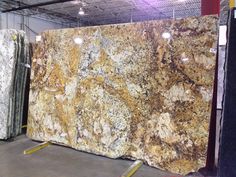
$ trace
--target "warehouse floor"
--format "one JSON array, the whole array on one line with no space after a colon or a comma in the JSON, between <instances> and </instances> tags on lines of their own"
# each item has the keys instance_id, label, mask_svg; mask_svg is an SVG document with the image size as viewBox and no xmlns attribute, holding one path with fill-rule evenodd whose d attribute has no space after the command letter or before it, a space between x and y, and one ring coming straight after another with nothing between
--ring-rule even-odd
<instances>
[{"instance_id":1,"label":"warehouse floor","mask_svg":"<svg viewBox=\"0 0 236 177\"><path fill-rule=\"evenodd\" d=\"M134 162L126 160L115 160L103 157L81 152L68 148L62 146L52 145L35 153L31 155L24 155L23 151L39 143L30 140L26 136L22 135L17 138L11 142L0 142L0 177L118 177ZM170 173L164 172L157 169L153 168L143 165L139 171L133 177L176 177L179 175L174 175Z\"/></svg>"}]
</instances>

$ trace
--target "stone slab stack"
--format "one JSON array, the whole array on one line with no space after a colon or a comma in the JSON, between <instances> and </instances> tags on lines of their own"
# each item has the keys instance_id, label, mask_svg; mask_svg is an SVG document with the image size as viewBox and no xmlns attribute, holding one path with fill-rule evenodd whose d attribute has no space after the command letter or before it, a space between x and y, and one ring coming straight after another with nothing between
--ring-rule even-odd
<instances>
[{"instance_id":1,"label":"stone slab stack","mask_svg":"<svg viewBox=\"0 0 236 177\"><path fill-rule=\"evenodd\" d=\"M21 129L22 123L24 102L25 92L26 78L29 71L30 65L29 48L29 44L27 40L24 32L10 29L5 30L0 30L0 139L7 139L15 136L21 133Z\"/></svg>"}]
</instances>

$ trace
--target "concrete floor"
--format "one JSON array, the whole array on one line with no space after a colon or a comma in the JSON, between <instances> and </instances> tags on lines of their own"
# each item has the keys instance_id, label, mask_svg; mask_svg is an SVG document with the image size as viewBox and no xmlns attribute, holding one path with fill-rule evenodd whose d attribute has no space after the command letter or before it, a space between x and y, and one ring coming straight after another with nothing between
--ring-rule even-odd
<instances>
[{"instance_id":1,"label":"concrete floor","mask_svg":"<svg viewBox=\"0 0 236 177\"><path fill-rule=\"evenodd\" d=\"M118 177L133 163L132 161L117 159L119 160L115 160L111 159L86 153L74 150L73 149L55 145L50 145L50 146L35 153L31 155L24 155L23 151L39 143L30 140L25 136L23 135L18 137L12 142L0 142L0 177ZM179 175L174 175L170 173L164 172L157 169L153 168L143 165L139 170L133 177L176 177Z\"/></svg>"}]
</instances>

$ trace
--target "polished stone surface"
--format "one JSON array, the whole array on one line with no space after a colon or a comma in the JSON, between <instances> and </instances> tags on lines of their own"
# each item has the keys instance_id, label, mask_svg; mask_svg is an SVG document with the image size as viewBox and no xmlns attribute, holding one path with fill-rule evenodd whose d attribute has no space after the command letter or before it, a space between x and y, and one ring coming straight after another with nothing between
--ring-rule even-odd
<instances>
[{"instance_id":1,"label":"polished stone surface","mask_svg":"<svg viewBox=\"0 0 236 177\"><path fill-rule=\"evenodd\" d=\"M186 174L192 171L196 171L205 165L213 85L215 69L217 38L217 18L213 16L176 20L153 21L147 22L71 29L53 30L42 33L42 40L35 49L32 67L29 116L28 135L32 139L44 141L48 140L84 151L115 158L121 157L133 159L142 159L151 166L181 174ZM163 38L164 31L170 33L171 37L167 39ZM166 32L164 38L169 36Z\"/></svg>"},{"instance_id":2,"label":"polished stone surface","mask_svg":"<svg viewBox=\"0 0 236 177\"><path fill-rule=\"evenodd\" d=\"M21 131L21 123L23 112L24 94L25 78L27 73L27 69L24 64L29 64L28 48L28 42L23 31L9 30L0 30L0 139L6 139L18 135Z\"/></svg>"},{"instance_id":3,"label":"polished stone surface","mask_svg":"<svg viewBox=\"0 0 236 177\"><path fill-rule=\"evenodd\" d=\"M15 42L11 39L13 34L1 31L0 34L0 139L5 139L3 138L7 137L8 131L8 110L10 102L9 101L10 95L10 91L13 75L14 64L14 60Z\"/></svg>"}]
</instances>

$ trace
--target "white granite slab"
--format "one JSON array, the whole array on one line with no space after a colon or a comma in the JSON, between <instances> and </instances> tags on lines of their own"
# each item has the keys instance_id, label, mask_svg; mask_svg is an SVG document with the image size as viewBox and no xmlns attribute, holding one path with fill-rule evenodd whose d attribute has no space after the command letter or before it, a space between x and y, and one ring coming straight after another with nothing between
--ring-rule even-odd
<instances>
[{"instance_id":1,"label":"white granite slab","mask_svg":"<svg viewBox=\"0 0 236 177\"><path fill-rule=\"evenodd\" d=\"M16 109L23 109L22 105L23 103L22 98L18 96L16 98L16 83L20 81L17 80L21 79L24 85L25 83L24 78L26 74L24 69L20 72L15 72L21 70L21 67L19 62L24 61L28 62L28 48L27 50L28 44L24 32L10 29L7 30L0 30L0 139L6 139L19 133L20 133L20 129L19 129L22 117L22 111L16 111ZM23 94L25 89L21 87L18 91L19 94ZM16 115L15 112L20 112L20 114ZM15 105L17 102L17 106ZM26 48L25 46L26 43Z\"/></svg>"}]
</instances>

